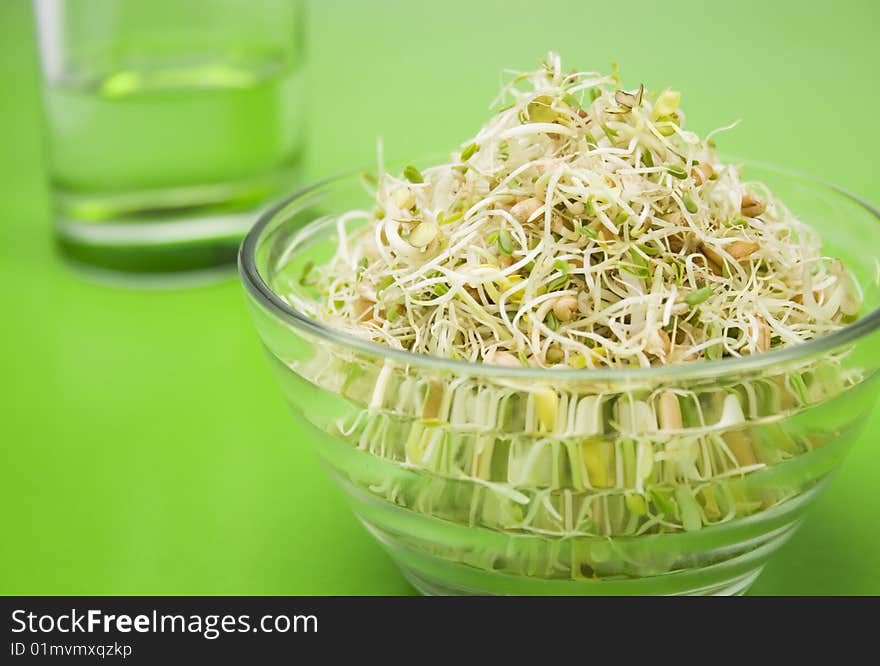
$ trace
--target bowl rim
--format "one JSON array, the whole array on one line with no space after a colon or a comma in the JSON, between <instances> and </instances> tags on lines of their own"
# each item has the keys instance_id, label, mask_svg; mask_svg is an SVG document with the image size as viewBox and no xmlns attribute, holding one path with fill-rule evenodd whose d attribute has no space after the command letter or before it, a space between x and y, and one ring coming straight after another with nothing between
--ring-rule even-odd
<instances>
[{"instance_id":1,"label":"bowl rim","mask_svg":"<svg viewBox=\"0 0 880 666\"><path fill-rule=\"evenodd\" d=\"M263 212L242 241L238 255L238 269L245 287L258 303L299 331L351 350L355 350L373 357L393 360L405 365L429 368L439 371L523 380L556 381L620 382L629 380L690 379L720 376L738 372L759 370L780 364L805 360L855 342L880 328L880 306L838 330L803 343L753 355L706 361L683 362L669 365L620 369L612 368L551 368L511 367L438 357L391 348L326 325L293 308L273 291L262 278L256 265L256 251L263 232L281 211L297 200L333 183L351 179L375 168L375 164L334 174L302 187ZM765 162L724 155L725 160L770 171L786 177L801 180L842 196L861 207L880 221L880 209L861 197L823 179Z\"/></svg>"}]
</instances>

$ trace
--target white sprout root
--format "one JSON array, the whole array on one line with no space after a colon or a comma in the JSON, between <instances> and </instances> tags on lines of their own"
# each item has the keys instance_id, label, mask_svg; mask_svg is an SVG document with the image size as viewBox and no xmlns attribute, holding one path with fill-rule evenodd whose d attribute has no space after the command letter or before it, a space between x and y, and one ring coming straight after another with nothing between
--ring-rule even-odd
<instances>
[{"instance_id":1,"label":"white sprout root","mask_svg":"<svg viewBox=\"0 0 880 666\"><path fill-rule=\"evenodd\" d=\"M419 170L408 166L401 177L380 173L372 212L346 216L340 223L337 255L319 273L325 306L318 315L326 323L393 347L434 356L506 365L626 368L742 356L802 342L838 329L856 316L861 303L842 262L823 256L819 238L758 183L741 182L738 167L719 163L713 144L684 129L679 94L666 89L652 101L642 86L637 91L621 91L617 77L588 72L563 73L558 56L551 54L538 71L517 75L499 96L510 101L445 164ZM344 221L367 217L367 223L350 230Z\"/></svg>"}]
</instances>

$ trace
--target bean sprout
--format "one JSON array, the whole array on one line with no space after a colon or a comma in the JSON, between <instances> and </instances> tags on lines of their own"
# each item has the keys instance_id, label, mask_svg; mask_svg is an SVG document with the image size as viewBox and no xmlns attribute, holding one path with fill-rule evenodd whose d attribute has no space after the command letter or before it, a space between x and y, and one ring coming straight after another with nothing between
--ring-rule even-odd
<instances>
[{"instance_id":1,"label":"bean sprout","mask_svg":"<svg viewBox=\"0 0 880 666\"><path fill-rule=\"evenodd\" d=\"M372 212L347 215L340 221L338 251L319 275L325 306L318 315L323 321L383 344L423 354L506 365L626 368L754 354L827 334L852 320L860 308L858 293L841 261L823 256L818 236L789 212L762 183L741 181L739 167L718 161L713 144L684 129L679 93L667 90L652 98L644 89L622 90L616 76L587 72L563 73L558 55L550 54L539 70L516 75L498 97L509 102L445 164L421 169L409 165L400 176L380 173Z\"/></svg>"}]
</instances>

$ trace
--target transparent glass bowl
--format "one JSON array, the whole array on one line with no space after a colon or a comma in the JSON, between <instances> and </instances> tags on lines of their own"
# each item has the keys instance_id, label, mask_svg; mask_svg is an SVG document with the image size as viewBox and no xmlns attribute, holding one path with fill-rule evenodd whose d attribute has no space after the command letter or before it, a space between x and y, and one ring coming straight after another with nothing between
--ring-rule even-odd
<instances>
[{"instance_id":1,"label":"transparent glass bowl","mask_svg":"<svg viewBox=\"0 0 880 666\"><path fill-rule=\"evenodd\" d=\"M395 351L323 326L291 306L316 297L297 282L305 262L323 263L333 252L337 215L370 205L357 173L336 177L305 188L262 217L241 246L239 266L256 324L292 413L363 522L420 591L432 594L545 594L556 595L735 594L744 592L759 574L768 557L790 537L855 440L877 396L880 360L879 215L873 207L831 186L772 167L746 163L745 177L765 181L795 214L821 232L829 255L843 258L865 291L862 318L839 332L802 345L740 359L631 370L554 370L478 365ZM681 413L681 427L672 433L653 424L670 409Z\"/></svg>"}]
</instances>

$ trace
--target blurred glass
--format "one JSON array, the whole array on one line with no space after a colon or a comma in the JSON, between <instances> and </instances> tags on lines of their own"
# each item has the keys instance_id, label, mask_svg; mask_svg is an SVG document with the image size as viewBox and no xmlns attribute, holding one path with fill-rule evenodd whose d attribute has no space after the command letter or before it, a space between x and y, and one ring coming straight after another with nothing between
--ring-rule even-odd
<instances>
[{"instance_id":1,"label":"blurred glass","mask_svg":"<svg viewBox=\"0 0 880 666\"><path fill-rule=\"evenodd\" d=\"M303 1L291 0L34 0L43 72L50 173L58 244L64 256L76 263L118 275L158 277L192 275L230 266L239 242L261 207L295 180L302 140Z\"/></svg>"}]
</instances>

